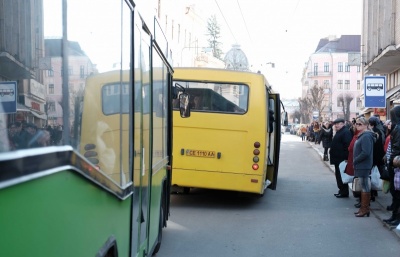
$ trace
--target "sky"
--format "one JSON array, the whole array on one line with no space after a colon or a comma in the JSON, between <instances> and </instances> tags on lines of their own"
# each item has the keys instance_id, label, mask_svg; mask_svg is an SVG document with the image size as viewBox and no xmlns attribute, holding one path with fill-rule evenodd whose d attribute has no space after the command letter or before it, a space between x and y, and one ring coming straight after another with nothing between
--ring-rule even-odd
<instances>
[{"instance_id":1,"label":"sky","mask_svg":"<svg viewBox=\"0 0 400 257\"><path fill-rule=\"evenodd\" d=\"M344 35L361 35L362 25L362 0L192 0L205 16L216 15L221 31L222 50L225 54L235 43L239 44L246 55L252 69L262 71L266 76L273 89L280 92L283 98L289 99L301 97L301 84L302 70L310 55L315 51L320 39L333 35L337 37ZM270 62L275 63L275 68L271 68Z\"/></svg>"}]
</instances>

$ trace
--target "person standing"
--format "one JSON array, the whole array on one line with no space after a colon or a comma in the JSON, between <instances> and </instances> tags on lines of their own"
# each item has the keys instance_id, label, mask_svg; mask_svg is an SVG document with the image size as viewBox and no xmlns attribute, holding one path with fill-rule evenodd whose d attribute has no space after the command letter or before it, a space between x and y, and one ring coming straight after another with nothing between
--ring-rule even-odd
<instances>
[{"instance_id":1,"label":"person standing","mask_svg":"<svg viewBox=\"0 0 400 257\"><path fill-rule=\"evenodd\" d=\"M322 145L324 149L324 161L329 161L328 154L328 150L331 146L333 135L333 130L329 123L330 122L325 122L322 126L320 131L319 140L322 141Z\"/></svg>"},{"instance_id":2,"label":"person standing","mask_svg":"<svg viewBox=\"0 0 400 257\"><path fill-rule=\"evenodd\" d=\"M335 174L337 185L339 192L333 195L338 198L342 198L349 197L349 193L348 184L342 182L339 166L341 162L348 159L348 147L352 139L352 136L350 130L344 126L345 121L341 118L337 118L333 123L335 127L336 132L333 138L331 143L330 154L330 164L334 165L335 169Z\"/></svg>"},{"instance_id":3,"label":"person standing","mask_svg":"<svg viewBox=\"0 0 400 257\"><path fill-rule=\"evenodd\" d=\"M356 217L362 217L366 216L369 217L370 213L369 207L371 196L371 187L369 177L373 164L373 152L375 139L374 132L370 131L368 127L370 122L364 117L356 119L356 127L358 132L357 139L354 145L353 156L354 176L359 178L361 186L361 206L359 210L355 214Z\"/></svg>"},{"instance_id":4,"label":"person standing","mask_svg":"<svg viewBox=\"0 0 400 257\"><path fill-rule=\"evenodd\" d=\"M396 156L400 155L400 106L394 106L390 111L390 116L392 123L390 137L390 155L388 168L389 172L390 186L390 192L392 196L392 215L388 220L384 220L388 225L392 226L396 226L400 224L400 216L398 212L400 208L400 190L395 190L394 183L394 171L393 160Z\"/></svg>"},{"instance_id":5,"label":"person standing","mask_svg":"<svg viewBox=\"0 0 400 257\"><path fill-rule=\"evenodd\" d=\"M306 140L306 136L307 130L308 126L307 128L305 125L302 125L300 131L301 129L301 137L302 141Z\"/></svg>"}]
</instances>

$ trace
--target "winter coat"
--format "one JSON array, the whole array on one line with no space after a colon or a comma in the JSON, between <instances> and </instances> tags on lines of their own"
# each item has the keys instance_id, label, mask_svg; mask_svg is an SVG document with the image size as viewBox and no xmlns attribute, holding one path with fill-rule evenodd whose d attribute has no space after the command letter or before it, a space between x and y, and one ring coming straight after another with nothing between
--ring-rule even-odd
<instances>
[{"instance_id":1,"label":"winter coat","mask_svg":"<svg viewBox=\"0 0 400 257\"><path fill-rule=\"evenodd\" d=\"M385 153L384 148L385 138L385 134L383 130L383 129L382 125L380 130L377 126L373 128L373 132L374 132L376 138L373 149L373 165L377 165L378 167L384 165L383 156L384 158Z\"/></svg>"},{"instance_id":2,"label":"winter coat","mask_svg":"<svg viewBox=\"0 0 400 257\"><path fill-rule=\"evenodd\" d=\"M373 166L373 152L374 144L376 139L372 131L367 130L360 134L359 134L357 139L354 145L353 156L354 175L358 177L368 177Z\"/></svg>"},{"instance_id":3,"label":"winter coat","mask_svg":"<svg viewBox=\"0 0 400 257\"><path fill-rule=\"evenodd\" d=\"M339 165L343 160L347 160L348 158L348 147L352 139L352 135L350 131L347 127L343 126L340 130L336 131L336 133L332 140L331 145L330 152L329 150L330 156L330 164L337 165Z\"/></svg>"},{"instance_id":4,"label":"winter coat","mask_svg":"<svg viewBox=\"0 0 400 257\"><path fill-rule=\"evenodd\" d=\"M324 148L330 148L331 146L333 135L333 129L330 127L327 128L323 125L320 131L319 141L321 141Z\"/></svg>"},{"instance_id":5,"label":"winter coat","mask_svg":"<svg viewBox=\"0 0 400 257\"><path fill-rule=\"evenodd\" d=\"M392 130L390 135L391 139L390 138L391 146L391 151L389 163L389 172L393 172L393 161L394 157L400 155L400 106L396 106L390 110L390 116L392 123Z\"/></svg>"},{"instance_id":6,"label":"winter coat","mask_svg":"<svg viewBox=\"0 0 400 257\"><path fill-rule=\"evenodd\" d=\"M356 130L354 135L349 145L348 150L348 159L345 171L345 173L351 176L354 176L354 172L353 159L354 158L353 153L354 149L354 145L357 139L359 133L360 132Z\"/></svg>"}]
</instances>

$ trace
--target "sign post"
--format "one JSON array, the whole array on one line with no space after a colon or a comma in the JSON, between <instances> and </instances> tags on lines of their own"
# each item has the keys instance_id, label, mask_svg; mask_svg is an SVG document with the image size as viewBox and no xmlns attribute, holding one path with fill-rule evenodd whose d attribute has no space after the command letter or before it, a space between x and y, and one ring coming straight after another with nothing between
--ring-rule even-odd
<instances>
[{"instance_id":1,"label":"sign post","mask_svg":"<svg viewBox=\"0 0 400 257\"><path fill-rule=\"evenodd\" d=\"M364 78L364 86L365 106L367 108L386 108L386 77L382 76L368 76Z\"/></svg>"},{"instance_id":2,"label":"sign post","mask_svg":"<svg viewBox=\"0 0 400 257\"><path fill-rule=\"evenodd\" d=\"M16 102L17 90L17 82L15 81L2 81L4 82L0 82L0 103L2 107L1 109L0 107L0 113L16 113L16 106L17 100Z\"/></svg>"}]
</instances>

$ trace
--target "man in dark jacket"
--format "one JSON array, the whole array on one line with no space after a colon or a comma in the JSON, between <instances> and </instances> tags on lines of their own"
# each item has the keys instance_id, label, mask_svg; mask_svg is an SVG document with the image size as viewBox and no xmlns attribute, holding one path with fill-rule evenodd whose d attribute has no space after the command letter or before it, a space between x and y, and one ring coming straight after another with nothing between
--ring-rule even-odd
<instances>
[{"instance_id":1,"label":"man in dark jacket","mask_svg":"<svg viewBox=\"0 0 400 257\"><path fill-rule=\"evenodd\" d=\"M345 121L341 118L337 118L333 123L336 130L336 133L332 140L331 144L330 153L330 163L335 166L335 174L337 185L339 191L337 194L333 194L338 198L348 197L349 193L348 184L342 182L341 176L339 168L339 164L343 161L348 159L348 147L352 139L352 135L349 129L345 125Z\"/></svg>"},{"instance_id":2,"label":"man in dark jacket","mask_svg":"<svg viewBox=\"0 0 400 257\"><path fill-rule=\"evenodd\" d=\"M392 226L397 226L400 222L400 216L398 212L400 208L400 191L394 189L394 170L393 161L394 157L400 155L400 106L396 106L390 110L390 118L392 122L392 127L390 136L392 137L390 142L391 146L391 152L389 162L389 166L388 171L389 169L390 185L390 191L392 195L392 216L388 219L383 221L387 223Z\"/></svg>"}]
</instances>

